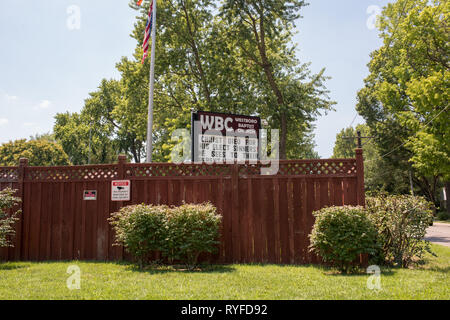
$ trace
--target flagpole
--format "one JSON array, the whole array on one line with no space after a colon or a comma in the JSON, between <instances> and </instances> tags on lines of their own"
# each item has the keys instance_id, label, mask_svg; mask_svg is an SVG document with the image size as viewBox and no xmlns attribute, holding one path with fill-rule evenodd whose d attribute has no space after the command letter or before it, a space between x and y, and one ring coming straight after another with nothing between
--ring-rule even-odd
<instances>
[{"instance_id":1,"label":"flagpole","mask_svg":"<svg viewBox=\"0 0 450 320\"><path fill-rule=\"evenodd\" d=\"M153 10L152 17L153 23L151 33L151 42L152 40L151 49L150 76L149 95L148 115L147 136L147 140L146 157L147 163L152 163L152 157L153 147L152 140L153 118L154 91L154 79L155 57L156 35L156 0L153 0Z\"/></svg>"}]
</instances>

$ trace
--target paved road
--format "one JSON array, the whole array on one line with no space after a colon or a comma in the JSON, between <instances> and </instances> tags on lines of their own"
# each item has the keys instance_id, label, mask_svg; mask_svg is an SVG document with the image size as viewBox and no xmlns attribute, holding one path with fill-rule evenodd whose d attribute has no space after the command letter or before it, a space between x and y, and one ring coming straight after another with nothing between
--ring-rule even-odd
<instances>
[{"instance_id":1,"label":"paved road","mask_svg":"<svg viewBox=\"0 0 450 320\"><path fill-rule=\"evenodd\" d=\"M425 239L431 242L449 247L450 247L450 224L442 223L434 223L433 226L432 226L427 229L427 233Z\"/></svg>"}]
</instances>

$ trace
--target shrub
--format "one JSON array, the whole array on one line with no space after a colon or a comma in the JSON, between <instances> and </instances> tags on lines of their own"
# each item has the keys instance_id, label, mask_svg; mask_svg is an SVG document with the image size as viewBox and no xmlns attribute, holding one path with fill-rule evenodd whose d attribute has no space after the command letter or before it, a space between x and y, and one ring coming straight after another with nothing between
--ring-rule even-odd
<instances>
[{"instance_id":1,"label":"shrub","mask_svg":"<svg viewBox=\"0 0 450 320\"><path fill-rule=\"evenodd\" d=\"M22 211L18 210L14 212L10 211L20 203L21 199L14 196L17 191L7 188L0 192L0 247L12 247L11 237L15 235L14 223L18 220L17 216Z\"/></svg>"},{"instance_id":2,"label":"shrub","mask_svg":"<svg viewBox=\"0 0 450 320\"><path fill-rule=\"evenodd\" d=\"M165 244L163 251L163 255L167 257L170 261L178 260L186 263L190 266L196 265L199 256L201 252L212 253L216 252L217 248L221 220L221 216L216 213L216 208L210 203L200 205L186 204L179 207L172 208L169 213L168 226L169 235L168 240Z\"/></svg>"},{"instance_id":3,"label":"shrub","mask_svg":"<svg viewBox=\"0 0 450 320\"><path fill-rule=\"evenodd\" d=\"M143 204L124 207L119 210L119 212L113 213L109 220L115 232L116 245L123 245L127 251L133 255L138 260L141 267L148 261L149 254L153 251L159 251L163 247L167 237L167 213L168 207L164 206L148 206Z\"/></svg>"},{"instance_id":4,"label":"shrub","mask_svg":"<svg viewBox=\"0 0 450 320\"><path fill-rule=\"evenodd\" d=\"M215 252L217 248L221 216L216 213L216 208L212 205L208 203L200 205L186 204L179 207L137 205L125 207L118 212L113 214L109 220L115 231L116 245L122 244L127 251L137 258L141 267L147 262L152 251L160 251L164 257L168 259L170 263L177 261L193 266L197 263L199 255L204 252L211 253Z\"/></svg>"},{"instance_id":5,"label":"shrub","mask_svg":"<svg viewBox=\"0 0 450 320\"><path fill-rule=\"evenodd\" d=\"M450 215L446 212L442 211L437 214L437 219L443 221L448 220L450 219Z\"/></svg>"},{"instance_id":6,"label":"shrub","mask_svg":"<svg viewBox=\"0 0 450 320\"><path fill-rule=\"evenodd\" d=\"M375 223L378 233L378 240L382 247L381 256L380 258L382 262L403 267L408 267L412 262L420 260L425 252L431 252L429 242L423 239L429 226L433 219L432 210L432 204L421 197L406 195L391 195L381 194L375 197L368 197L366 203L370 219Z\"/></svg>"},{"instance_id":7,"label":"shrub","mask_svg":"<svg viewBox=\"0 0 450 320\"><path fill-rule=\"evenodd\" d=\"M363 207L355 207L345 206L343 207L332 207L324 208L313 213L316 219L313 229L310 235L310 251L317 253L324 261L330 263L345 273L352 271L357 268L353 262L362 254L375 254L378 248L376 241L377 232L374 225L368 217Z\"/></svg>"}]
</instances>

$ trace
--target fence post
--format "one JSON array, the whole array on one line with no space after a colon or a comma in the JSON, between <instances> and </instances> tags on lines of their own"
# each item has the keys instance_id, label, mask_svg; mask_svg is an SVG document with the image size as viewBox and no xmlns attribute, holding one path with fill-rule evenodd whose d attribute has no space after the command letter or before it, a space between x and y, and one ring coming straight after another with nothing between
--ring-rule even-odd
<instances>
[{"instance_id":1,"label":"fence post","mask_svg":"<svg viewBox=\"0 0 450 320\"><path fill-rule=\"evenodd\" d=\"M357 182L357 204L361 206L365 206L365 196L364 175L364 166L363 149L361 148L357 148L356 151L356 160Z\"/></svg>"},{"instance_id":2,"label":"fence post","mask_svg":"<svg viewBox=\"0 0 450 320\"><path fill-rule=\"evenodd\" d=\"M121 180L125 178L125 165L127 161L127 157L124 155L119 155L118 158L118 179Z\"/></svg>"},{"instance_id":3,"label":"fence post","mask_svg":"<svg viewBox=\"0 0 450 320\"><path fill-rule=\"evenodd\" d=\"M16 233L15 238L16 238L14 251L15 255L15 260L21 260L22 256L21 251L22 253L22 238L24 233L23 230L23 214L25 205L24 192L24 179L26 167L28 166L28 158L20 158L19 162L18 173L18 195L21 200L20 208L21 214L17 223L16 229Z\"/></svg>"},{"instance_id":4,"label":"fence post","mask_svg":"<svg viewBox=\"0 0 450 320\"><path fill-rule=\"evenodd\" d=\"M364 175L364 165L363 150L361 147L361 140L359 131L358 133L359 138L358 143L359 148L356 149L356 156L357 178L357 204L365 207L365 198ZM365 268L369 265L368 261L369 257L367 253L361 253L359 259L359 265L364 268Z\"/></svg>"},{"instance_id":5,"label":"fence post","mask_svg":"<svg viewBox=\"0 0 450 320\"><path fill-rule=\"evenodd\" d=\"M232 262L240 262L240 240L239 233L240 223L239 218L240 220L239 213L239 188L238 190L239 182L239 164L236 163L232 165L232 222L231 226L232 234L232 247L233 257Z\"/></svg>"}]
</instances>

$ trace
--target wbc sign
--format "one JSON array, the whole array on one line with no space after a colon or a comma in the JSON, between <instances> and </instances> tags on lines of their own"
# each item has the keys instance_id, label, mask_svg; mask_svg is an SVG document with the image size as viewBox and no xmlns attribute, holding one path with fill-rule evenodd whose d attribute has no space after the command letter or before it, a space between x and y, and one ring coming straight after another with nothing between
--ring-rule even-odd
<instances>
[{"instance_id":1,"label":"wbc sign","mask_svg":"<svg viewBox=\"0 0 450 320\"><path fill-rule=\"evenodd\" d=\"M217 113L199 111L192 114L192 153L194 162L218 163L242 161L257 161L259 158L259 131L261 128L261 120L259 117Z\"/></svg>"}]
</instances>

